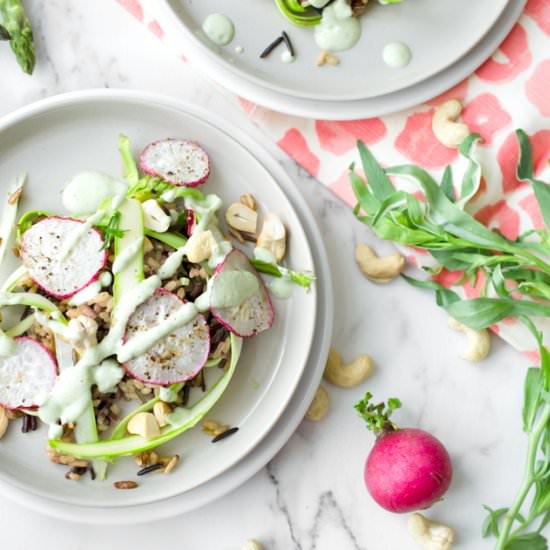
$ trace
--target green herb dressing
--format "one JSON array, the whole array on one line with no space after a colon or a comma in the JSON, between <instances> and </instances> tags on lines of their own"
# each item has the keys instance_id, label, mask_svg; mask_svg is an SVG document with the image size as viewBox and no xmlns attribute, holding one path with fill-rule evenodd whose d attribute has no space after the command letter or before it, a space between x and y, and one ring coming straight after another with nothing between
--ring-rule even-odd
<instances>
[{"instance_id":1,"label":"green herb dressing","mask_svg":"<svg viewBox=\"0 0 550 550\"><path fill-rule=\"evenodd\" d=\"M337 0L324 8L320 24L315 27L314 35L317 45L323 50L335 52L348 50L354 46L358 42L361 35L361 25L357 18L353 17L352 9L346 0Z\"/></svg>"},{"instance_id":2,"label":"green herb dressing","mask_svg":"<svg viewBox=\"0 0 550 550\"><path fill-rule=\"evenodd\" d=\"M202 29L206 36L215 44L219 46L224 46L229 44L234 38L235 31L233 22L225 15L218 13L214 13L207 16L202 25Z\"/></svg>"},{"instance_id":3,"label":"green herb dressing","mask_svg":"<svg viewBox=\"0 0 550 550\"><path fill-rule=\"evenodd\" d=\"M382 56L384 61L389 67L396 68L400 68L404 67L410 63L412 55L410 50L407 45L399 42L393 42L388 44L384 47Z\"/></svg>"},{"instance_id":4,"label":"green herb dressing","mask_svg":"<svg viewBox=\"0 0 550 550\"><path fill-rule=\"evenodd\" d=\"M112 270L114 274L118 273L124 270L133 260L138 254L142 253L144 240L143 235L137 238L128 246L118 254L116 256L114 261L112 265Z\"/></svg>"},{"instance_id":5,"label":"green herb dressing","mask_svg":"<svg viewBox=\"0 0 550 550\"><path fill-rule=\"evenodd\" d=\"M236 307L243 303L245 300L256 293L259 287L258 277L253 273L242 271L222 271L216 277L216 284L209 290L209 298L210 306L216 308Z\"/></svg>"},{"instance_id":6,"label":"green herb dressing","mask_svg":"<svg viewBox=\"0 0 550 550\"><path fill-rule=\"evenodd\" d=\"M98 224L103 218L109 215L120 206L121 202L125 199L125 194L122 194L114 196L106 207L102 208L87 218L83 223L78 225L64 240L61 247L59 257L60 261L66 260L72 253L79 242L88 232L93 226Z\"/></svg>"},{"instance_id":7,"label":"green herb dressing","mask_svg":"<svg viewBox=\"0 0 550 550\"><path fill-rule=\"evenodd\" d=\"M128 186L123 182L117 180L98 172L82 172L75 175L66 185L62 193L62 203L69 213L75 216L88 215L95 213L102 204L104 200L115 195L125 194Z\"/></svg>"},{"instance_id":8,"label":"green herb dressing","mask_svg":"<svg viewBox=\"0 0 550 550\"><path fill-rule=\"evenodd\" d=\"M110 272L106 271L101 273L97 280L75 294L69 299L68 303L73 306L77 307L88 302L97 296L102 290L104 288L108 287L112 282L112 276Z\"/></svg>"}]
</instances>

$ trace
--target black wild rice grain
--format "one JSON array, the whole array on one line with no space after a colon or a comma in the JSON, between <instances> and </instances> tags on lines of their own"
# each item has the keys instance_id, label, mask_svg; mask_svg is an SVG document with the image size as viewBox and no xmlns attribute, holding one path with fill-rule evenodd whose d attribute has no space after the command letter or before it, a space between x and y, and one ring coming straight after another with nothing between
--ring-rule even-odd
<instances>
[{"instance_id":1,"label":"black wild rice grain","mask_svg":"<svg viewBox=\"0 0 550 550\"><path fill-rule=\"evenodd\" d=\"M288 50L292 57L296 56L295 55L295 51L293 46L288 35L284 30L282 33L282 37Z\"/></svg>"},{"instance_id":2,"label":"black wild rice grain","mask_svg":"<svg viewBox=\"0 0 550 550\"><path fill-rule=\"evenodd\" d=\"M37 418L31 415L25 415L23 421L23 423L22 432L24 427L25 429L24 433L34 431L36 430L38 426L37 422Z\"/></svg>"},{"instance_id":3,"label":"black wild rice grain","mask_svg":"<svg viewBox=\"0 0 550 550\"><path fill-rule=\"evenodd\" d=\"M260 55L260 59L266 58L275 48L281 44L284 40L283 36L278 36L277 38L264 49Z\"/></svg>"},{"instance_id":4,"label":"black wild rice grain","mask_svg":"<svg viewBox=\"0 0 550 550\"><path fill-rule=\"evenodd\" d=\"M159 464L153 464L149 466L143 468L137 472L137 476L142 476L150 473L163 468L164 467L162 464L158 463Z\"/></svg>"},{"instance_id":5,"label":"black wild rice grain","mask_svg":"<svg viewBox=\"0 0 550 550\"><path fill-rule=\"evenodd\" d=\"M191 388L190 384L185 384L182 390L182 406L186 406L189 400L190 392Z\"/></svg>"},{"instance_id":6,"label":"black wild rice grain","mask_svg":"<svg viewBox=\"0 0 550 550\"><path fill-rule=\"evenodd\" d=\"M89 468L90 476L93 482L96 478L96 474L94 469L93 466L90 466Z\"/></svg>"},{"instance_id":7,"label":"black wild rice grain","mask_svg":"<svg viewBox=\"0 0 550 550\"><path fill-rule=\"evenodd\" d=\"M224 439L236 433L239 429L238 427L233 427L216 436L212 439L212 443L215 443Z\"/></svg>"}]
</instances>

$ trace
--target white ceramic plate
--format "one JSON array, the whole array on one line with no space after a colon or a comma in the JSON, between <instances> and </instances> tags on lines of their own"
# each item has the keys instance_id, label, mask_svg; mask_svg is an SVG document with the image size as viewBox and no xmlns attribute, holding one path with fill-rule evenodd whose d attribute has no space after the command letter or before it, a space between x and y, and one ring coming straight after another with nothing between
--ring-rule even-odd
<instances>
[{"instance_id":1,"label":"white ceramic plate","mask_svg":"<svg viewBox=\"0 0 550 550\"><path fill-rule=\"evenodd\" d=\"M132 93L97 92L56 98L27 107L4 118L0 123L0 181L6 182L14 175L26 171L30 177L21 209L40 208L59 211L61 186L75 173L89 168L118 176L120 165L116 145L119 132L127 133L137 150L153 139L169 136L194 138L206 147L213 161L212 177L203 189L217 193L229 203L245 192L253 193L262 205L279 214L285 222L291 235L288 262L301 269L315 269L307 237L296 213L275 179L260 161L227 132L213 125L184 106ZM299 381L308 358L315 327L317 296L315 288L311 293L295 292L290 300L276 302L277 321L270 331L245 343L244 352L231 385L209 417L241 428L235 436L215 445L197 428L171 443L165 451L183 455L183 464L169 476L149 476L142 479L139 491L117 491L112 486L112 480L135 479L136 466L131 459L123 459L111 468L110 481L69 483L63 477L63 468L50 464L45 453L46 429L22 436L15 424L0 444L0 480L38 496L80 506L116 507L150 503L188 491L221 474L244 457L260 442L283 412ZM0 275L6 276L7 267Z\"/></svg>"},{"instance_id":2,"label":"white ceramic plate","mask_svg":"<svg viewBox=\"0 0 550 550\"><path fill-rule=\"evenodd\" d=\"M434 97L453 86L468 76L488 58L499 46L519 18L526 4L526 0L516 0L509 2L500 16L485 36L462 57L448 67L428 79L398 91L383 95L365 99L349 101L313 100L281 93L237 75L233 68L222 62L196 39L190 39L179 18L173 16L173 11L166 0L161 0L150 4L150 9L166 32L172 48L186 55L193 63L195 67L226 89L253 102L265 107L292 115L325 120L355 120L388 114L414 106Z\"/></svg>"},{"instance_id":3,"label":"white ceramic plate","mask_svg":"<svg viewBox=\"0 0 550 550\"><path fill-rule=\"evenodd\" d=\"M273 91L300 98L325 101L347 101L371 98L405 89L438 73L466 54L491 28L510 0L492 0L486 3L475 0L462 0L458 10L456 2L436 0L406 0L400 5L383 6L376 2L371 2L365 15L361 17L362 35L357 45L349 51L338 53L341 63L337 68L327 66L320 68L315 65L320 49L315 43L312 28L296 28L282 16L273 0L165 0L182 25L181 32L186 34L188 40L197 42L211 58L234 72L237 78L244 78ZM219 47L209 41L201 29L202 22L210 13L224 13L234 22L236 33L232 43L224 47ZM401 69L390 68L382 61L382 50L388 42L401 41L409 46L413 54L411 64ZM259 53L285 29L294 44L297 55L295 63L289 65L281 62L280 53L285 48L280 47L265 59L259 59ZM236 45L244 49L241 55L235 52Z\"/></svg>"},{"instance_id":4,"label":"white ceramic plate","mask_svg":"<svg viewBox=\"0 0 550 550\"><path fill-rule=\"evenodd\" d=\"M331 340L333 319L333 296L330 270L321 235L314 219L298 189L278 163L253 140L237 129L221 122L211 115L201 110L182 105L176 100L132 92L131 97L150 102L159 102L190 111L229 133L253 154L277 181L298 213L311 247L318 279L316 284L318 305L313 344L304 373L294 394L282 415L264 439L246 456L223 474L195 488L174 497L147 504L125 507L109 508L105 502L102 507L83 507L51 500L32 494L0 481L0 493L35 511L61 519L84 523L115 525L141 523L172 517L202 506L219 498L247 480L269 461L287 441L302 420L321 378ZM71 94L71 98L90 97L90 91L85 94ZM66 96L47 101L64 101Z\"/></svg>"}]
</instances>

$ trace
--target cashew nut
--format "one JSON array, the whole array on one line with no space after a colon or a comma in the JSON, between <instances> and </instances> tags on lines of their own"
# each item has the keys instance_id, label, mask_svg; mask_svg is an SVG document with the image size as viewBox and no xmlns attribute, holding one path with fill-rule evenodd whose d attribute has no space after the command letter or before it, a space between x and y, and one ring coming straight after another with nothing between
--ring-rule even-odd
<instances>
[{"instance_id":1,"label":"cashew nut","mask_svg":"<svg viewBox=\"0 0 550 550\"><path fill-rule=\"evenodd\" d=\"M256 211L240 202L238 203L234 203L229 206L225 214L226 220L229 226L238 231L242 231L250 233L256 233L258 215Z\"/></svg>"},{"instance_id":2,"label":"cashew nut","mask_svg":"<svg viewBox=\"0 0 550 550\"><path fill-rule=\"evenodd\" d=\"M171 407L167 403L160 401L154 404L153 413L157 421L159 426L162 427L166 426L168 423L167 417L172 411Z\"/></svg>"},{"instance_id":3,"label":"cashew nut","mask_svg":"<svg viewBox=\"0 0 550 550\"><path fill-rule=\"evenodd\" d=\"M144 222L146 228L162 233L167 231L170 226L171 220L170 216L166 214L155 199L150 199L142 203Z\"/></svg>"},{"instance_id":4,"label":"cashew nut","mask_svg":"<svg viewBox=\"0 0 550 550\"><path fill-rule=\"evenodd\" d=\"M7 430L9 421L6 411L3 407L0 407L0 439L4 436Z\"/></svg>"},{"instance_id":5,"label":"cashew nut","mask_svg":"<svg viewBox=\"0 0 550 550\"><path fill-rule=\"evenodd\" d=\"M470 133L468 126L465 124L457 121L463 109L462 103L457 99L453 99L443 103L436 107L432 120L432 129L435 136L441 143L447 147L452 148L458 147Z\"/></svg>"},{"instance_id":6,"label":"cashew nut","mask_svg":"<svg viewBox=\"0 0 550 550\"><path fill-rule=\"evenodd\" d=\"M312 402L309 408L306 413L305 418L308 420L316 422L322 420L326 415L328 411L330 403L329 395L326 389L321 385L320 385L317 390Z\"/></svg>"},{"instance_id":7,"label":"cashew nut","mask_svg":"<svg viewBox=\"0 0 550 550\"><path fill-rule=\"evenodd\" d=\"M248 193L240 196L240 203L255 211L257 210L257 206L256 201L253 195Z\"/></svg>"},{"instance_id":8,"label":"cashew nut","mask_svg":"<svg viewBox=\"0 0 550 550\"><path fill-rule=\"evenodd\" d=\"M384 257L378 257L367 244L361 244L356 247L355 255L356 261L362 273L371 281L377 283L388 283L398 276L405 266L405 260L398 252Z\"/></svg>"},{"instance_id":9,"label":"cashew nut","mask_svg":"<svg viewBox=\"0 0 550 550\"><path fill-rule=\"evenodd\" d=\"M79 315L79 316L69 321L67 327L68 330L64 334L64 339L76 349L80 353L97 344L97 335L98 325L96 321L86 315Z\"/></svg>"},{"instance_id":10,"label":"cashew nut","mask_svg":"<svg viewBox=\"0 0 550 550\"><path fill-rule=\"evenodd\" d=\"M245 542L241 550L263 550L263 546L261 543L254 539L250 539Z\"/></svg>"},{"instance_id":11,"label":"cashew nut","mask_svg":"<svg viewBox=\"0 0 550 550\"><path fill-rule=\"evenodd\" d=\"M451 317L448 318L448 326L453 330L462 332L467 335L468 349L463 353L461 357L466 360L472 362L478 362L486 358L490 351L491 344L489 332L485 329L477 331L470 328Z\"/></svg>"},{"instance_id":12,"label":"cashew nut","mask_svg":"<svg viewBox=\"0 0 550 550\"><path fill-rule=\"evenodd\" d=\"M127 426L127 430L129 434L138 435L147 440L151 439L160 435L160 427L154 415L148 412L140 412L131 418Z\"/></svg>"},{"instance_id":13,"label":"cashew nut","mask_svg":"<svg viewBox=\"0 0 550 550\"><path fill-rule=\"evenodd\" d=\"M451 550L454 539L454 531L449 527L429 520L419 513L414 513L409 517L408 524L409 531L416 543L424 550Z\"/></svg>"},{"instance_id":14,"label":"cashew nut","mask_svg":"<svg viewBox=\"0 0 550 550\"><path fill-rule=\"evenodd\" d=\"M268 213L265 217L262 228L257 240L257 246L271 252L275 258L278 263L284 258L286 251L286 229L284 225L277 215L270 213Z\"/></svg>"},{"instance_id":15,"label":"cashew nut","mask_svg":"<svg viewBox=\"0 0 550 550\"><path fill-rule=\"evenodd\" d=\"M192 263L199 263L210 258L212 254L212 251L217 244L215 238L210 230L205 230L207 231L194 232L187 242L186 251L188 261Z\"/></svg>"},{"instance_id":16,"label":"cashew nut","mask_svg":"<svg viewBox=\"0 0 550 550\"><path fill-rule=\"evenodd\" d=\"M349 364L344 364L342 358L338 352L331 347L324 372L324 378L331 383L340 387L349 388L356 386L370 376L374 368L373 360L369 356L365 354L358 356L354 361Z\"/></svg>"}]
</instances>

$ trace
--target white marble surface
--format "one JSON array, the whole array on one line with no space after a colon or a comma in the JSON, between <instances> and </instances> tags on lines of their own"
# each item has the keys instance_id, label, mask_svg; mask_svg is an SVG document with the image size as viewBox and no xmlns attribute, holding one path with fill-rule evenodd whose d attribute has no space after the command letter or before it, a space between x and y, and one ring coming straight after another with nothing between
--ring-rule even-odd
<instances>
[{"instance_id":1,"label":"white marble surface","mask_svg":"<svg viewBox=\"0 0 550 550\"><path fill-rule=\"evenodd\" d=\"M427 428L444 441L455 459L455 480L446 500L428 513L456 527L459 550L491 549L491 544L479 538L483 502L496 507L508 503L518 483L525 443L520 428L521 384L527 360L495 338L492 357L480 365L470 365L458 358L464 343L460 335L447 330L445 315L434 305L431 296L399 282L381 287L370 285L356 271L352 252L357 241L373 240L367 229L357 223L348 209L282 155L227 98L197 74L192 80L182 64L112 0L28 0L39 52L37 69L32 79L20 73L5 45L0 47L0 115L37 99L70 90L98 87L136 88L162 92L197 102L252 133L279 158L305 194L320 223L332 263L336 300L334 345L348 359L365 350L375 358L379 368L367 386L378 396L398 395L405 404L398 418L400 424ZM362 480L362 465L373 440L356 416L351 406L366 388L345 391L331 388L332 409L327 419L319 424L304 423L270 465L233 493L202 509L173 520L131 527L98 527L67 524L31 513L4 500L0 501L0 544L11 550L44 549L75 550L148 547L193 550L237 550L248 537L259 538L268 550L404 550L415 548L406 531L406 517L390 515L375 506L366 493ZM376 244L381 251L388 245Z\"/></svg>"}]
</instances>

